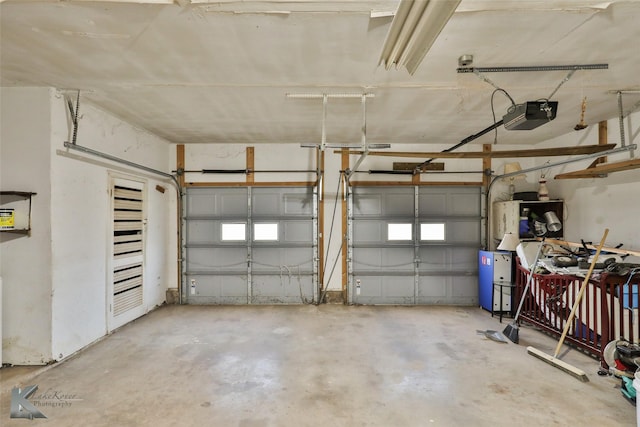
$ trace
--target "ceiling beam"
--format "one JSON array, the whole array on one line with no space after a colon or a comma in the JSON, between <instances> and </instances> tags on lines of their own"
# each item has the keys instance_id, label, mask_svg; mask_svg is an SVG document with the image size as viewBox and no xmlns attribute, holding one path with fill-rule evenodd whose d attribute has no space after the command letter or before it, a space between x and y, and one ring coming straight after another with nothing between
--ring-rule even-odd
<instances>
[{"instance_id":1,"label":"ceiling beam","mask_svg":"<svg viewBox=\"0 0 640 427\"><path fill-rule=\"evenodd\" d=\"M509 158L532 157L544 157L592 154L609 150L614 148L616 144L608 144L604 145L595 145L568 147L545 148L541 149L515 150L509 150L485 152L402 152L368 151L368 156L402 157L407 158L460 158L466 159L473 158ZM351 155L361 155L364 151L354 150L347 152ZM334 151L339 154L342 151Z\"/></svg>"}]
</instances>

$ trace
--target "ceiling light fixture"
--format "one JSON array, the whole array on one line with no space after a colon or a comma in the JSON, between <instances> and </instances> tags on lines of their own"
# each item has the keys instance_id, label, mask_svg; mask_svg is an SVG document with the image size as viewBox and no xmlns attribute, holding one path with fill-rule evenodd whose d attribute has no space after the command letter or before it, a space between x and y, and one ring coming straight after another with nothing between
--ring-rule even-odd
<instances>
[{"instance_id":1,"label":"ceiling light fixture","mask_svg":"<svg viewBox=\"0 0 640 427\"><path fill-rule=\"evenodd\" d=\"M383 63L387 70L394 66L405 66L410 74L413 75L442 30L455 11L461 0L423 0L419 1L409 0L401 0L384 43L378 66Z\"/></svg>"}]
</instances>

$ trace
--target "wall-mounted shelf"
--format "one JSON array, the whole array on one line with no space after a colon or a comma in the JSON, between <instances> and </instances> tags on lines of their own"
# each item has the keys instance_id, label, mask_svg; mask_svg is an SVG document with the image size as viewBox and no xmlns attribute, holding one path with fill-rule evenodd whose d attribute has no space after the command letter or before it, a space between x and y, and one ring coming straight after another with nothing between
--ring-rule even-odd
<instances>
[{"instance_id":1,"label":"wall-mounted shelf","mask_svg":"<svg viewBox=\"0 0 640 427\"><path fill-rule=\"evenodd\" d=\"M625 171L640 168L640 159L634 159L630 160L612 163L605 163L595 164L586 169L560 174L556 175L554 179L568 179L591 178L596 178L605 177L610 173Z\"/></svg>"},{"instance_id":2,"label":"wall-mounted shelf","mask_svg":"<svg viewBox=\"0 0 640 427\"><path fill-rule=\"evenodd\" d=\"M18 191L0 191L0 205L5 205L16 206L15 209L18 213L18 218L22 217L22 221L18 220L18 227L11 229L0 229L0 232L26 235L30 235L31 231L31 215L32 197L38 193Z\"/></svg>"},{"instance_id":3,"label":"wall-mounted shelf","mask_svg":"<svg viewBox=\"0 0 640 427\"><path fill-rule=\"evenodd\" d=\"M522 217L526 217L528 225L534 215L542 219L545 213L549 211L553 212L562 222L564 217L564 202L561 200L537 201L528 201L514 200L508 201L494 202L493 207L492 219L493 223L493 237L497 243L502 239L505 233L511 233L518 236L522 240L532 240L536 238L529 226L526 230L522 230L520 226ZM563 239L563 229L553 232L549 232L545 235L550 238Z\"/></svg>"}]
</instances>

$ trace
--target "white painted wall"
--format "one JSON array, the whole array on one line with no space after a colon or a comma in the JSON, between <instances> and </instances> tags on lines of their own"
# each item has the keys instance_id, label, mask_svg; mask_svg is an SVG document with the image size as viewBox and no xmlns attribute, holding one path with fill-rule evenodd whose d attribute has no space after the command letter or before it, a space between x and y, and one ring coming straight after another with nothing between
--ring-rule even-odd
<instances>
[{"instance_id":1,"label":"white painted wall","mask_svg":"<svg viewBox=\"0 0 640 427\"><path fill-rule=\"evenodd\" d=\"M1 104L0 115L0 189L34 192L32 211L32 233L30 237L8 233L0 233L0 275L3 279L3 339L3 363L20 364L42 364L51 360L51 273L52 259L50 247L51 235L50 170L51 172L49 145L51 132L50 115L50 90L46 88L1 88L0 93ZM23 210L15 215L26 215Z\"/></svg>"},{"instance_id":2,"label":"white painted wall","mask_svg":"<svg viewBox=\"0 0 640 427\"><path fill-rule=\"evenodd\" d=\"M52 313L52 351L54 359L61 359L103 336L107 331L107 294L111 277L108 267L108 260L111 255L110 220L109 172L116 170L118 174L147 180L147 206L146 251L144 277L144 312L164 302L167 288L175 285L176 275L170 275L166 265L175 265L176 253L175 246L168 245L170 232L175 229L175 192L167 182L134 169L120 167L108 161L96 162L99 158L83 155L93 162L84 161L61 154L64 140L70 140L65 101L58 93L51 97L52 111L52 139L51 146L52 168L52 217L53 290ZM86 103L81 105L77 144L129 160L165 172L169 170L168 156L169 146L166 141L134 127ZM154 190L157 184L167 189L164 194Z\"/></svg>"},{"instance_id":3,"label":"white painted wall","mask_svg":"<svg viewBox=\"0 0 640 427\"><path fill-rule=\"evenodd\" d=\"M2 144L0 148L0 189L38 192L33 198L32 237L15 237L7 232L0 235L0 274L4 281L3 308L3 361L12 364L41 364L66 357L107 333L107 266L111 251L109 235L110 213L109 172L116 172L147 181L147 248L145 262L144 313L164 301L167 287L177 287L176 248L176 194L171 185L161 178L104 160L64 149L63 142L70 139L66 102L54 89L2 88L0 93L2 100ZM82 104L78 137L79 144L163 171L169 172L169 144L164 140L134 127L90 105ZM156 184L165 187L164 193L155 190Z\"/></svg>"},{"instance_id":4,"label":"white painted wall","mask_svg":"<svg viewBox=\"0 0 640 427\"><path fill-rule=\"evenodd\" d=\"M567 209L565 221L565 239L572 241L581 240L599 242L605 228L610 228L606 246L614 246L622 242L625 248L640 250L640 228L637 223L640 215L640 169L614 173L605 178L558 180L552 179L557 174L586 168L594 160L587 160L550 169L547 174L549 191L551 196L565 200ZM539 145L547 147L598 144L598 127L597 123L579 132L573 131L561 137L546 142ZM635 113L624 119L627 144L631 143L640 144L640 113ZM619 120L608 120L608 142L621 146ZM630 160L630 154L624 153L608 157L608 163ZM544 160L539 160L537 164L544 164ZM637 149L635 154L640 154Z\"/></svg>"}]
</instances>

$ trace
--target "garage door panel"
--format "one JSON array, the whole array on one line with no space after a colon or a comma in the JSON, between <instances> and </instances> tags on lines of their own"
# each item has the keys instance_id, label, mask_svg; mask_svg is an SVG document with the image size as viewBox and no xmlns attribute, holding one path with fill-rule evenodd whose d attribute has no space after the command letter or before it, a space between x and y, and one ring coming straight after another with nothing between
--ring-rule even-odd
<instances>
[{"instance_id":1,"label":"garage door panel","mask_svg":"<svg viewBox=\"0 0 640 427\"><path fill-rule=\"evenodd\" d=\"M422 246L419 250L419 257L420 261L419 267L420 271L442 271L444 266L448 264L448 248L435 246L427 247Z\"/></svg>"},{"instance_id":2,"label":"garage door panel","mask_svg":"<svg viewBox=\"0 0 640 427\"><path fill-rule=\"evenodd\" d=\"M255 218L262 216L266 217L283 215L286 216L311 216L313 212L313 192L307 188L253 188L252 193L253 200L252 207L252 213Z\"/></svg>"},{"instance_id":3,"label":"garage door panel","mask_svg":"<svg viewBox=\"0 0 640 427\"><path fill-rule=\"evenodd\" d=\"M280 249L277 250L273 248L253 248L252 253L252 260L253 258L252 269L253 272L268 271L280 271L283 264L283 256Z\"/></svg>"},{"instance_id":4,"label":"garage door panel","mask_svg":"<svg viewBox=\"0 0 640 427\"><path fill-rule=\"evenodd\" d=\"M313 282L311 276L300 276L293 274L286 274L282 275L254 275L252 283L252 303L267 304L291 304L310 303L313 299Z\"/></svg>"},{"instance_id":5,"label":"garage door panel","mask_svg":"<svg viewBox=\"0 0 640 427\"><path fill-rule=\"evenodd\" d=\"M189 242L197 244L219 242L220 236L220 224L214 221L196 220L187 221L186 232L188 236Z\"/></svg>"},{"instance_id":6,"label":"garage door panel","mask_svg":"<svg viewBox=\"0 0 640 427\"><path fill-rule=\"evenodd\" d=\"M313 260L310 254L300 248L275 248L271 247L259 248L253 248L252 255L254 272L265 271L284 271L289 270L302 271L307 274L312 271L313 265Z\"/></svg>"},{"instance_id":7,"label":"garage door panel","mask_svg":"<svg viewBox=\"0 0 640 427\"><path fill-rule=\"evenodd\" d=\"M382 262L382 249L378 248L360 248L355 251L352 259L354 272L363 271L378 271L382 270L381 264Z\"/></svg>"},{"instance_id":8,"label":"garage door panel","mask_svg":"<svg viewBox=\"0 0 640 427\"><path fill-rule=\"evenodd\" d=\"M281 210L280 205L279 194L269 192L265 194L260 194L254 190L253 195L253 200L256 204L252 206L252 213L255 215L271 216L280 214Z\"/></svg>"},{"instance_id":9,"label":"garage door panel","mask_svg":"<svg viewBox=\"0 0 640 427\"><path fill-rule=\"evenodd\" d=\"M449 289L451 280L450 277L444 276L419 276L417 295L418 300L422 300L424 304L426 300L435 301L442 301L446 300L448 296L447 291Z\"/></svg>"},{"instance_id":10,"label":"garage door panel","mask_svg":"<svg viewBox=\"0 0 640 427\"><path fill-rule=\"evenodd\" d=\"M366 276L358 275L356 276L360 283L360 294L355 296L359 301L363 301L370 298L375 297L379 297L383 295L383 289L382 284L384 277L378 276Z\"/></svg>"},{"instance_id":11,"label":"garage door panel","mask_svg":"<svg viewBox=\"0 0 640 427\"><path fill-rule=\"evenodd\" d=\"M197 192L189 191L189 196L186 201L186 210L188 216L200 216L209 215L217 210L216 196L212 192L202 189Z\"/></svg>"},{"instance_id":12,"label":"garage door panel","mask_svg":"<svg viewBox=\"0 0 640 427\"><path fill-rule=\"evenodd\" d=\"M467 304L477 304L478 300L477 295L477 276L456 276L452 278L452 296L460 299L461 300L467 301Z\"/></svg>"},{"instance_id":13,"label":"garage door panel","mask_svg":"<svg viewBox=\"0 0 640 427\"><path fill-rule=\"evenodd\" d=\"M313 231L311 222L301 221L292 221L288 222L285 222L283 228L283 243L305 243L312 241L313 237Z\"/></svg>"},{"instance_id":14,"label":"garage door panel","mask_svg":"<svg viewBox=\"0 0 640 427\"><path fill-rule=\"evenodd\" d=\"M187 248L187 261L186 266L187 272L202 271L222 271L231 269L235 271L246 269L246 263L247 253L246 248L240 247L221 247L216 248Z\"/></svg>"},{"instance_id":15,"label":"garage door panel","mask_svg":"<svg viewBox=\"0 0 640 427\"><path fill-rule=\"evenodd\" d=\"M355 272L362 271L404 271L409 267L413 267L413 248L359 248L354 252L353 261L353 268Z\"/></svg>"},{"instance_id":16,"label":"garage door panel","mask_svg":"<svg viewBox=\"0 0 640 427\"><path fill-rule=\"evenodd\" d=\"M442 188L434 187L432 188L421 188L419 198L419 211L421 216L434 216L438 217L449 216L475 216L479 214L479 208L481 204L481 195L477 187L454 187Z\"/></svg>"},{"instance_id":17,"label":"garage door panel","mask_svg":"<svg viewBox=\"0 0 640 427\"><path fill-rule=\"evenodd\" d=\"M353 224L353 234L355 242L361 242L368 243L379 242L383 241L386 235L386 231L383 226L383 224L378 221L358 221Z\"/></svg>"},{"instance_id":18,"label":"garage door panel","mask_svg":"<svg viewBox=\"0 0 640 427\"><path fill-rule=\"evenodd\" d=\"M477 249L473 247L463 247L458 246L454 247L444 247L420 248L420 258L419 270L421 273L428 272L441 272L445 271L454 272L460 272L472 274L477 272L477 260L473 261L473 257L477 255Z\"/></svg>"},{"instance_id":19,"label":"garage door panel","mask_svg":"<svg viewBox=\"0 0 640 427\"><path fill-rule=\"evenodd\" d=\"M358 217L365 216L377 216L382 215L382 196L378 195L362 194L354 201L353 206L354 210L353 214Z\"/></svg>"},{"instance_id":20,"label":"garage door panel","mask_svg":"<svg viewBox=\"0 0 640 427\"><path fill-rule=\"evenodd\" d=\"M446 216L447 212L447 194L421 194L419 197L419 211L422 216L432 216L441 217Z\"/></svg>"},{"instance_id":21,"label":"garage door panel","mask_svg":"<svg viewBox=\"0 0 640 427\"><path fill-rule=\"evenodd\" d=\"M414 297L414 284L413 277L401 276L374 276L358 275L357 278L360 282L360 294L354 295L354 303L359 304L412 304Z\"/></svg>"},{"instance_id":22,"label":"garage door panel","mask_svg":"<svg viewBox=\"0 0 640 427\"><path fill-rule=\"evenodd\" d=\"M481 193L479 187L416 187L381 187L353 188L350 196L351 222L349 230L350 271L349 290L349 301L358 304L457 304L468 305L477 299L477 285L466 280L477 272L477 253L481 239ZM389 241L386 236L389 223L410 223L413 231L410 241ZM437 232L423 236L423 241L416 232L414 224L445 224L444 240L440 239ZM375 286L367 282L368 289L361 283L360 295L355 295L357 279L363 280L364 274L373 277Z\"/></svg>"},{"instance_id":23,"label":"garage door panel","mask_svg":"<svg viewBox=\"0 0 640 427\"><path fill-rule=\"evenodd\" d=\"M237 215L245 217L248 211L247 202L247 189L203 188L190 188L188 191L187 203L187 216L193 217L217 215L222 216L232 216Z\"/></svg>"},{"instance_id":24,"label":"garage door panel","mask_svg":"<svg viewBox=\"0 0 640 427\"><path fill-rule=\"evenodd\" d=\"M310 202L313 196L309 191L299 191L303 194L285 194L284 199L284 209L283 213L287 215L311 215L313 211L313 207Z\"/></svg>"},{"instance_id":25,"label":"garage door panel","mask_svg":"<svg viewBox=\"0 0 640 427\"><path fill-rule=\"evenodd\" d=\"M248 292L246 282L247 276L211 275L188 275L189 298L189 303L198 304L246 304Z\"/></svg>"},{"instance_id":26,"label":"garage door panel","mask_svg":"<svg viewBox=\"0 0 640 427\"><path fill-rule=\"evenodd\" d=\"M407 190L407 194L389 194L385 196L383 207L383 214L388 217L398 216L413 215L414 196L413 191L409 192Z\"/></svg>"},{"instance_id":27,"label":"garage door panel","mask_svg":"<svg viewBox=\"0 0 640 427\"><path fill-rule=\"evenodd\" d=\"M245 216L248 211L246 196L245 194L225 194L220 196L220 205L221 207L218 213L223 216Z\"/></svg>"},{"instance_id":28,"label":"garage door panel","mask_svg":"<svg viewBox=\"0 0 640 427\"><path fill-rule=\"evenodd\" d=\"M478 219L462 221L448 221L447 226L446 239L447 243L476 243L480 241L480 231L479 217Z\"/></svg>"},{"instance_id":29,"label":"garage door panel","mask_svg":"<svg viewBox=\"0 0 640 427\"><path fill-rule=\"evenodd\" d=\"M415 285L414 278L413 276L397 277L399 276L388 276L386 280L387 282L391 282L391 286L387 286L383 288L383 294L385 297L398 298L413 298Z\"/></svg>"},{"instance_id":30,"label":"garage door panel","mask_svg":"<svg viewBox=\"0 0 640 427\"><path fill-rule=\"evenodd\" d=\"M302 188L290 187L256 188L188 187L185 205L184 277L183 294L189 304L247 304L312 303L317 293L317 260L316 254L317 235L314 231L317 203L313 189L309 187ZM245 235L231 231L226 241L222 241L222 224L237 223L245 224ZM276 223L278 227L274 236L270 236L268 227L266 233L256 234L254 224Z\"/></svg>"},{"instance_id":31,"label":"garage door panel","mask_svg":"<svg viewBox=\"0 0 640 427\"><path fill-rule=\"evenodd\" d=\"M458 191L451 195L449 197L451 212L455 212L455 216L473 216L478 215L478 207L481 203L480 199L481 195L477 192L464 192Z\"/></svg>"},{"instance_id":32,"label":"garage door panel","mask_svg":"<svg viewBox=\"0 0 640 427\"><path fill-rule=\"evenodd\" d=\"M471 247L459 247L455 250L450 252L452 263L456 271L464 271L470 274L477 274L477 260L472 259L477 256L478 252L477 248Z\"/></svg>"},{"instance_id":33,"label":"garage door panel","mask_svg":"<svg viewBox=\"0 0 640 427\"><path fill-rule=\"evenodd\" d=\"M398 215L412 215L413 211L413 199L414 197L413 188L403 187L378 187L374 188L362 187L357 187L352 189L353 194L358 196L354 199L353 208L353 213L354 217L359 217L384 216L386 217Z\"/></svg>"},{"instance_id":34,"label":"garage door panel","mask_svg":"<svg viewBox=\"0 0 640 427\"><path fill-rule=\"evenodd\" d=\"M414 248L410 248L386 248L381 252L382 259L381 266L383 270L412 270L414 265L413 258Z\"/></svg>"}]
</instances>

